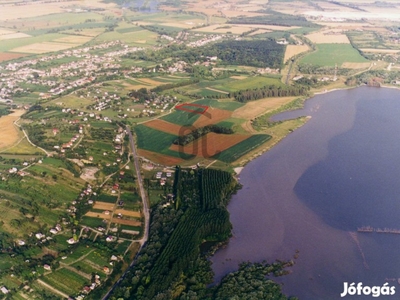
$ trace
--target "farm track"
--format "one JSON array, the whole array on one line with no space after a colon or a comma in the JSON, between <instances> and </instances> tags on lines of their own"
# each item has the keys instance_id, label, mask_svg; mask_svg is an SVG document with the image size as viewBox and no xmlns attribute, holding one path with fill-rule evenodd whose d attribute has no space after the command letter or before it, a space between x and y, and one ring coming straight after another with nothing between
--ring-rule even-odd
<instances>
[{"instance_id":1,"label":"farm track","mask_svg":"<svg viewBox=\"0 0 400 300\"><path fill-rule=\"evenodd\" d=\"M213 91L224 94L228 95L230 93L228 92L216 89L210 87L206 87L207 90Z\"/></svg>"},{"instance_id":2,"label":"farm track","mask_svg":"<svg viewBox=\"0 0 400 300\"><path fill-rule=\"evenodd\" d=\"M61 262L60 263L61 265L68 266L80 261L84 259L90 254L94 251L94 249L90 251L76 260L68 264Z\"/></svg>"},{"instance_id":3,"label":"farm track","mask_svg":"<svg viewBox=\"0 0 400 300\"><path fill-rule=\"evenodd\" d=\"M41 285L49 290L55 294L57 294L67 299L70 297L66 294L62 292L57 289L56 289L50 285L39 279L36 281Z\"/></svg>"}]
</instances>

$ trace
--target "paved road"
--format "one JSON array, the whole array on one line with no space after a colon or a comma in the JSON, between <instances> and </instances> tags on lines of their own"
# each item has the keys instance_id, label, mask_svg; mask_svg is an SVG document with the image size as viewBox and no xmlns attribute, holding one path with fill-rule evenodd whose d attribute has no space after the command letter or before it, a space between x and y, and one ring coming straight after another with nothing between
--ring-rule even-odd
<instances>
[{"instance_id":1,"label":"paved road","mask_svg":"<svg viewBox=\"0 0 400 300\"><path fill-rule=\"evenodd\" d=\"M127 131L129 136L133 157L134 163L137 175L137 180L139 187L143 205L143 211L145 219L145 222L143 238L141 240L141 248L146 243L148 239L149 229L150 214L147 199L147 195L143 185L143 180L141 175L139 161L135 146L133 137L131 132L129 128L127 128Z\"/></svg>"},{"instance_id":2,"label":"paved road","mask_svg":"<svg viewBox=\"0 0 400 300\"><path fill-rule=\"evenodd\" d=\"M143 211L145 219L144 231L142 239L138 240L140 247L137 253L138 254L147 242L148 238L149 230L150 214L147 199L147 195L143 185L143 180L140 172L140 168L139 161L135 146L134 140L131 131L127 126L127 131L129 136L131 148L132 149L133 161L136 169L137 179L143 204ZM110 294L122 281L125 277L127 272L131 269L137 257L137 254L125 272L120 278L113 286L103 298L103 300L108 299Z\"/></svg>"}]
</instances>

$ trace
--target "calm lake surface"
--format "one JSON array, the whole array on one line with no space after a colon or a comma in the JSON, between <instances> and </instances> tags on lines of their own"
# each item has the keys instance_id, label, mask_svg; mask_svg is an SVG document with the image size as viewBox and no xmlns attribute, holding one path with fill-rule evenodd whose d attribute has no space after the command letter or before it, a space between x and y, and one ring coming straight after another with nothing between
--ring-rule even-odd
<instances>
[{"instance_id":1,"label":"calm lake surface","mask_svg":"<svg viewBox=\"0 0 400 300\"><path fill-rule=\"evenodd\" d=\"M239 176L243 187L232 199L228 207L233 225L233 237L226 248L219 250L212 258L216 281L222 278L226 273L237 269L240 261L268 261L292 259L298 249L299 255L291 274L276 279L283 284L284 293L304 300L323 299L339 299L343 289L343 282L361 282L365 285L383 285L386 281L391 286L396 286L396 296L387 299L399 298L400 286L397 281L400 276L400 234L357 232L357 228L364 226L400 229L400 91L387 88L360 87L355 89L337 91L317 96L307 101L304 110L285 113L274 118L283 119L306 115L313 117L302 127L292 133L271 150L247 165Z\"/></svg>"}]
</instances>

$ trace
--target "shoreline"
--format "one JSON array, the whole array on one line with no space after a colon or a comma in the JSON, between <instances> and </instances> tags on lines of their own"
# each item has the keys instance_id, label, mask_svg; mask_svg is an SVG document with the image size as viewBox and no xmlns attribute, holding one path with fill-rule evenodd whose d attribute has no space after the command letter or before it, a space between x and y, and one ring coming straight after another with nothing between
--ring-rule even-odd
<instances>
[{"instance_id":1,"label":"shoreline","mask_svg":"<svg viewBox=\"0 0 400 300\"><path fill-rule=\"evenodd\" d=\"M289 133L281 138L270 145L263 148L263 144L259 147L259 151L250 156L250 158L240 161L236 164L231 164L235 168L243 168L239 171L242 171L248 163L249 163L270 150L275 146L282 140L288 136L292 132L287 132ZM304 103L309 100L318 95L326 94L332 92L344 90L353 89L369 85L358 85L356 86L351 86L339 88L335 88L328 90L327 89L320 91L315 92L310 96L304 100L302 108L298 109L304 109ZM306 124L309 119L311 119L311 116L304 116L305 120L303 124L293 129L293 132L301 127ZM400 87L386 85L382 85L378 88L387 88L400 90ZM280 113L288 112L292 110L288 110L286 111L278 112Z\"/></svg>"}]
</instances>

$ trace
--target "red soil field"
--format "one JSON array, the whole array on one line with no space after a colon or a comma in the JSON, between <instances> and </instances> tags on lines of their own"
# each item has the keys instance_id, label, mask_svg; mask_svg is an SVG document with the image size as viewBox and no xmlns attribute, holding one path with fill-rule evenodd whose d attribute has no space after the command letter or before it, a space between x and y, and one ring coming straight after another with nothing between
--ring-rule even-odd
<instances>
[{"instance_id":1,"label":"red soil field","mask_svg":"<svg viewBox=\"0 0 400 300\"><path fill-rule=\"evenodd\" d=\"M197 114L204 114L207 110L210 107L203 105L191 103L183 103L185 104L178 105L175 107L176 109L185 111Z\"/></svg>"},{"instance_id":2,"label":"red soil field","mask_svg":"<svg viewBox=\"0 0 400 300\"><path fill-rule=\"evenodd\" d=\"M194 127L198 128L206 126L206 125L215 124L228 118L231 117L232 113L231 111L223 110L215 108L210 108L195 121L194 126Z\"/></svg>"},{"instance_id":3,"label":"red soil field","mask_svg":"<svg viewBox=\"0 0 400 300\"><path fill-rule=\"evenodd\" d=\"M183 130L182 126L164 121L165 120L156 119L145 123L143 124L151 128L158 130L176 135L189 133L189 131L187 130Z\"/></svg>"},{"instance_id":4,"label":"red soil field","mask_svg":"<svg viewBox=\"0 0 400 300\"><path fill-rule=\"evenodd\" d=\"M13 53L8 53L0 52L0 62L14 59L25 56L27 56L27 54Z\"/></svg>"},{"instance_id":5,"label":"red soil field","mask_svg":"<svg viewBox=\"0 0 400 300\"><path fill-rule=\"evenodd\" d=\"M207 135L185 146L173 145L169 148L172 150L194 155L206 158L210 158L210 157L215 155L219 152L221 152L246 139L250 136L249 135L237 134L224 134L208 133Z\"/></svg>"}]
</instances>

